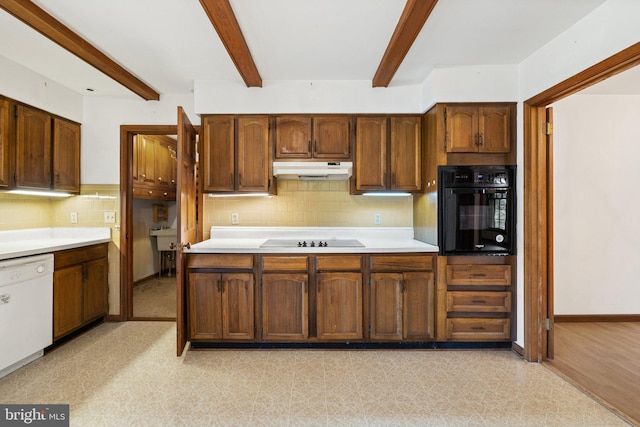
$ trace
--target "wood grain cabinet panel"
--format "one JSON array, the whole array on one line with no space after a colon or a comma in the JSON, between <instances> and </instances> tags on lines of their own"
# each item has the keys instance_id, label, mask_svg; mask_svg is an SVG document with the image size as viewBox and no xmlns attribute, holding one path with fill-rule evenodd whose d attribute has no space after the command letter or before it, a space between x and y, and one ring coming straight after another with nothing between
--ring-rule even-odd
<instances>
[{"instance_id":1,"label":"wood grain cabinet panel","mask_svg":"<svg viewBox=\"0 0 640 427\"><path fill-rule=\"evenodd\" d=\"M362 273L335 273L317 273L316 278L317 304L317 336L319 340L359 340L363 338Z\"/></svg>"},{"instance_id":2,"label":"wood grain cabinet panel","mask_svg":"<svg viewBox=\"0 0 640 427\"><path fill-rule=\"evenodd\" d=\"M51 178L52 163L51 156L51 130L51 116L44 112L19 105L17 106L16 137L16 180L15 185L20 188L51 189Z\"/></svg>"},{"instance_id":3,"label":"wood grain cabinet panel","mask_svg":"<svg viewBox=\"0 0 640 427\"><path fill-rule=\"evenodd\" d=\"M447 310L450 312L478 312L501 313L509 313L511 310L511 292L475 291L449 291L447 294Z\"/></svg>"},{"instance_id":4,"label":"wood grain cabinet panel","mask_svg":"<svg viewBox=\"0 0 640 427\"><path fill-rule=\"evenodd\" d=\"M457 105L446 107L446 124L447 152L452 153L456 152L463 153L467 152L490 153L508 153L511 148L511 108L507 106L491 106Z\"/></svg>"},{"instance_id":5,"label":"wood grain cabinet panel","mask_svg":"<svg viewBox=\"0 0 640 427\"><path fill-rule=\"evenodd\" d=\"M80 145L81 141L80 128L78 124L54 118L53 123L53 189L76 193L80 193Z\"/></svg>"},{"instance_id":6,"label":"wood grain cabinet panel","mask_svg":"<svg viewBox=\"0 0 640 427\"><path fill-rule=\"evenodd\" d=\"M454 341L495 341L508 340L510 337L510 319L506 318L448 318L446 321L447 339Z\"/></svg>"},{"instance_id":7,"label":"wood grain cabinet panel","mask_svg":"<svg viewBox=\"0 0 640 427\"><path fill-rule=\"evenodd\" d=\"M54 253L54 296L53 319L54 329L53 334L54 340L82 327L108 314L108 251L107 244L100 244L86 247L61 251Z\"/></svg>"},{"instance_id":8,"label":"wood grain cabinet panel","mask_svg":"<svg viewBox=\"0 0 640 427\"><path fill-rule=\"evenodd\" d=\"M380 117L365 117L356 117L356 139L355 188L356 192L391 190L414 192L420 191L422 187L421 156L421 117L408 116Z\"/></svg>"},{"instance_id":9,"label":"wood grain cabinet panel","mask_svg":"<svg viewBox=\"0 0 640 427\"><path fill-rule=\"evenodd\" d=\"M235 128L234 117L230 116L209 116L204 118L202 126L203 132L201 156L200 161L202 165L203 192L233 192L235 189Z\"/></svg>"},{"instance_id":10,"label":"wood grain cabinet panel","mask_svg":"<svg viewBox=\"0 0 640 427\"><path fill-rule=\"evenodd\" d=\"M11 182L11 158L12 158L10 149L11 135L11 124L10 103L7 99L0 98L0 188L5 188L10 186Z\"/></svg>"},{"instance_id":11,"label":"wood grain cabinet panel","mask_svg":"<svg viewBox=\"0 0 640 427\"><path fill-rule=\"evenodd\" d=\"M242 117L238 118L238 145L237 168L238 175L237 180L237 191L242 192L265 192L269 190L271 180L269 174L270 167L269 136L269 122L268 117L264 116L258 117Z\"/></svg>"},{"instance_id":12,"label":"wood grain cabinet panel","mask_svg":"<svg viewBox=\"0 0 640 427\"><path fill-rule=\"evenodd\" d=\"M309 336L308 320L308 275L304 273L264 273L262 277L262 340L267 341L281 341L286 342L307 340Z\"/></svg>"},{"instance_id":13,"label":"wood grain cabinet panel","mask_svg":"<svg viewBox=\"0 0 640 427\"><path fill-rule=\"evenodd\" d=\"M189 340L254 340L254 281L252 273L227 273L189 272L188 277L187 301L188 307Z\"/></svg>"},{"instance_id":14,"label":"wood grain cabinet panel","mask_svg":"<svg viewBox=\"0 0 640 427\"><path fill-rule=\"evenodd\" d=\"M393 340L400 341L403 337L403 289L404 285L401 273L371 273L371 279L370 302L370 339L375 340Z\"/></svg>"},{"instance_id":15,"label":"wood grain cabinet panel","mask_svg":"<svg viewBox=\"0 0 640 427\"><path fill-rule=\"evenodd\" d=\"M446 270L446 280L448 285L478 285L511 286L511 265L490 265L468 264L466 265L447 265Z\"/></svg>"},{"instance_id":16,"label":"wood grain cabinet panel","mask_svg":"<svg viewBox=\"0 0 640 427\"><path fill-rule=\"evenodd\" d=\"M309 159L346 160L351 157L350 142L351 119L347 116L279 116L275 118L276 128L275 159Z\"/></svg>"}]
</instances>

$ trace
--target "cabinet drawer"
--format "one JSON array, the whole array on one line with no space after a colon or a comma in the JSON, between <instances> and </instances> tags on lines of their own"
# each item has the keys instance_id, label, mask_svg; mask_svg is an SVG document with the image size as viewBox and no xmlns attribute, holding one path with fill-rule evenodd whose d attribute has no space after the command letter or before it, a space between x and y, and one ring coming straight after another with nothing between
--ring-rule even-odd
<instances>
[{"instance_id":1,"label":"cabinet drawer","mask_svg":"<svg viewBox=\"0 0 640 427\"><path fill-rule=\"evenodd\" d=\"M316 261L316 270L325 271L329 270L334 271L346 271L355 270L360 271L362 267L362 256L317 256Z\"/></svg>"},{"instance_id":2,"label":"cabinet drawer","mask_svg":"<svg viewBox=\"0 0 640 427\"><path fill-rule=\"evenodd\" d=\"M308 268L308 256L266 256L262 258L262 267L263 271L306 271Z\"/></svg>"},{"instance_id":3,"label":"cabinet drawer","mask_svg":"<svg viewBox=\"0 0 640 427\"><path fill-rule=\"evenodd\" d=\"M373 255L371 258L371 271L404 271L423 270L431 271L433 268L433 255L412 255L408 256L392 255Z\"/></svg>"},{"instance_id":4,"label":"cabinet drawer","mask_svg":"<svg viewBox=\"0 0 640 427\"><path fill-rule=\"evenodd\" d=\"M446 270L446 280L448 285L482 285L507 286L511 285L511 265L485 265L471 264L469 265L447 265Z\"/></svg>"},{"instance_id":5,"label":"cabinet drawer","mask_svg":"<svg viewBox=\"0 0 640 427\"><path fill-rule=\"evenodd\" d=\"M107 244L99 244L90 246L56 252L54 254L54 265L56 270L70 265L79 264L91 260L101 258L106 258L108 255L108 249Z\"/></svg>"},{"instance_id":6,"label":"cabinet drawer","mask_svg":"<svg viewBox=\"0 0 640 427\"><path fill-rule=\"evenodd\" d=\"M252 269L254 264L253 259L253 255L237 254L188 254L187 268L196 268L243 269Z\"/></svg>"},{"instance_id":7,"label":"cabinet drawer","mask_svg":"<svg viewBox=\"0 0 640 427\"><path fill-rule=\"evenodd\" d=\"M448 340L457 341L489 341L506 340L510 339L510 319L506 318L448 318L446 321L446 331Z\"/></svg>"},{"instance_id":8,"label":"cabinet drawer","mask_svg":"<svg viewBox=\"0 0 640 427\"><path fill-rule=\"evenodd\" d=\"M451 291L447 293L447 311L452 312L484 312L507 313L511 311L511 292L489 292L467 291Z\"/></svg>"}]
</instances>

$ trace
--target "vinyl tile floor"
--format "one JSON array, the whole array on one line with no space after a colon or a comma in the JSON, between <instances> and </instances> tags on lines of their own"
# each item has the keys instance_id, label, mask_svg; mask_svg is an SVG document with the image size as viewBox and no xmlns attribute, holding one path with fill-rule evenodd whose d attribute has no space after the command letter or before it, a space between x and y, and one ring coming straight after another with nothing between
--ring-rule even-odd
<instances>
[{"instance_id":1,"label":"vinyl tile floor","mask_svg":"<svg viewBox=\"0 0 640 427\"><path fill-rule=\"evenodd\" d=\"M133 317L176 318L176 277L167 277L163 276L159 279L157 276L137 285L133 289Z\"/></svg>"},{"instance_id":2,"label":"vinyl tile floor","mask_svg":"<svg viewBox=\"0 0 640 427\"><path fill-rule=\"evenodd\" d=\"M175 356L176 335L174 322L126 322L102 324L0 380L0 403L43 404L65 403L70 405L70 426L427 426L626 426L624 421L541 364L527 363L512 351L390 350L192 350L179 357Z\"/></svg>"}]
</instances>

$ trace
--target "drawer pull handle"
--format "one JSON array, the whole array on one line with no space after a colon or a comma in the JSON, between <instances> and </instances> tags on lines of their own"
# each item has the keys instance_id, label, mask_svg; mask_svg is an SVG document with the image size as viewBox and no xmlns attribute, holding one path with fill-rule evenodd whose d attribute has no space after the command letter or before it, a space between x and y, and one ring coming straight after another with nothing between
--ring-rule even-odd
<instances>
[{"instance_id":1,"label":"drawer pull handle","mask_svg":"<svg viewBox=\"0 0 640 427\"><path fill-rule=\"evenodd\" d=\"M482 273L474 273L470 275L473 277L486 277L486 274Z\"/></svg>"},{"instance_id":2,"label":"drawer pull handle","mask_svg":"<svg viewBox=\"0 0 640 427\"><path fill-rule=\"evenodd\" d=\"M472 303L479 304L486 304L487 302L486 300L482 300L476 299L477 300L472 300Z\"/></svg>"},{"instance_id":3,"label":"drawer pull handle","mask_svg":"<svg viewBox=\"0 0 640 427\"><path fill-rule=\"evenodd\" d=\"M483 331L486 329L483 327L472 327L471 329L474 331Z\"/></svg>"}]
</instances>

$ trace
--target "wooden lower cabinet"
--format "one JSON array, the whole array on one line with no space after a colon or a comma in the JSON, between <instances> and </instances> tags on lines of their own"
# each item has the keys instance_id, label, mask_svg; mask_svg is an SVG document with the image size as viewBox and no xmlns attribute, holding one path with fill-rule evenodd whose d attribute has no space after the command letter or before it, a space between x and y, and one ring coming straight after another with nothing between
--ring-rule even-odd
<instances>
[{"instance_id":1,"label":"wooden lower cabinet","mask_svg":"<svg viewBox=\"0 0 640 427\"><path fill-rule=\"evenodd\" d=\"M189 340L254 340L254 278L252 273L227 273L189 272L188 277L188 287L187 296L188 300Z\"/></svg>"},{"instance_id":2,"label":"wooden lower cabinet","mask_svg":"<svg viewBox=\"0 0 640 427\"><path fill-rule=\"evenodd\" d=\"M372 272L370 280L370 306L369 317L370 329L369 336L370 340L395 341L424 341L435 340L435 279L433 271L402 271L406 270L433 270L433 256L392 256L372 256L372 268L391 270L396 272Z\"/></svg>"},{"instance_id":3,"label":"wooden lower cabinet","mask_svg":"<svg viewBox=\"0 0 640 427\"><path fill-rule=\"evenodd\" d=\"M54 263L53 332L54 340L58 339L108 314L108 249L107 244L101 244L81 248L62 251L54 253Z\"/></svg>"},{"instance_id":4,"label":"wooden lower cabinet","mask_svg":"<svg viewBox=\"0 0 640 427\"><path fill-rule=\"evenodd\" d=\"M439 341L481 342L486 341L508 341L513 339L511 317L512 319L513 257L439 257L438 264L439 275L437 289L438 308L437 320L438 328L437 335Z\"/></svg>"},{"instance_id":5,"label":"wooden lower cabinet","mask_svg":"<svg viewBox=\"0 0 640 427\"><path fill-rule=\"evenodd\" d=\"M316 278L317 304L316 310L317 322L317 339L322 340L359 340L363 338L362 274L350 272L331 272L327 273L317 273Z\"/></svg>"},{"instance_id":6,"label":"wooden lower cabinet","mask_svg":"<svg viewBox=\"0 0 640 427\"><path fill-rule=\"evenodd\" d=\"M308 273L264 273L262 277L262 339L266 341L303 341L309 338L308 318Z\"/></svg>"}]
</instances>

